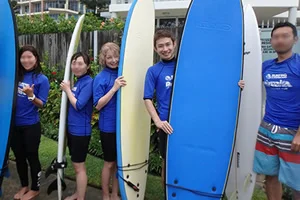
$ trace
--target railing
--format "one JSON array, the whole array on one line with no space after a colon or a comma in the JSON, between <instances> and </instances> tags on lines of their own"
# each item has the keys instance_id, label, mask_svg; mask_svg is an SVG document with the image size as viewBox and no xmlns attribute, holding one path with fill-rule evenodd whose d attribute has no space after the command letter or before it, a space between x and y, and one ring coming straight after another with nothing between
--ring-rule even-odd
<instances>
[{"instance_id":1,"label":"railing","mask_svg":"<svg viewBox=\"0 0 300 200\"><path fill-rule=\"evenodd\" d=\"M263 20L259 22L259 27L263 29L268 28L273 28L275 25L276 24L280 22L284 22L288 21L288 18L280 18L282 19L277 19Z\"/></svg>"}]
</instances>

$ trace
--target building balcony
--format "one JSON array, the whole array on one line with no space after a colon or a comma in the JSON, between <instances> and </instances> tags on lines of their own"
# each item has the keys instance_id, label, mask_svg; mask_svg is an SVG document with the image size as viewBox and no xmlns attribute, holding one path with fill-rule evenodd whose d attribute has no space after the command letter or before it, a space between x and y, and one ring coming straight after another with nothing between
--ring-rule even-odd
<instances>
[{"instance_id":1,"label":"building balcony","mask_svg":"<svg viewBox=\"0 0 300 200\"><path fill-rule=\"evenodd\" d=\"M286 12L290 8L299 6L299 0L243 0L244 5L249 4L253 6L258 19L258 21L269 20L275 16L282 13ZM154 0L155 12L157 18L185 17L186 12L189 6L191 0ZM111 0L111 3L109 7L109 12L115 14L120 17L126 17L127 13L131 6L132 0Z\"/></svg>"}]
</instances>

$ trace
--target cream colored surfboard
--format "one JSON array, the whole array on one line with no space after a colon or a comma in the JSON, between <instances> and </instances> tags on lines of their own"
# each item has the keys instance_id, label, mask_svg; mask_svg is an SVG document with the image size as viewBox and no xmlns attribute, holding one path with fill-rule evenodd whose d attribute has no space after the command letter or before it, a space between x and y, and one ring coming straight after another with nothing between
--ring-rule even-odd
<instances>
[{"instance_id":1,"label":"cream colored surfboard","mask_svg":"<svg viewBox=\"0 0 300 200\"><path fill-rule=\"evenodd\" d=\"M121 89L118 94L117 107L117 146L118 176L122 200L131 200L136 199L143 200L146 187L149 154L150 134L150 118L146 110L143 99L144 85L144 80L147 69L153 64L153 42L155 18L153 0L134 0L127 17L122 42L119 69L119 75L122 75L127 82L127 86Z\"/></svg>"}]
</instances>

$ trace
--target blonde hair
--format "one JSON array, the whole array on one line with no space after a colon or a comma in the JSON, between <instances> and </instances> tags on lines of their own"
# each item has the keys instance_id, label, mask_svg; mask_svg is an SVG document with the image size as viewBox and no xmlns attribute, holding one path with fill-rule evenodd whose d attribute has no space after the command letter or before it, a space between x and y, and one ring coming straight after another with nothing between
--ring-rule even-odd
<instances>
[{"instance_id":1,"label":"blonde hair","mask_svg":"<svg viewBox=\"0 0 300 200\"><path fill-rule=\"evenodd\" d=\"M116 56L119 56L120 54L120 48L116 43L110 42L108 42L104 44L101 48L99 56L99 61L100 65L104 66L106 64L105 61L106 56L108 51L112 51Z\"/></svg>"}]
</instances>

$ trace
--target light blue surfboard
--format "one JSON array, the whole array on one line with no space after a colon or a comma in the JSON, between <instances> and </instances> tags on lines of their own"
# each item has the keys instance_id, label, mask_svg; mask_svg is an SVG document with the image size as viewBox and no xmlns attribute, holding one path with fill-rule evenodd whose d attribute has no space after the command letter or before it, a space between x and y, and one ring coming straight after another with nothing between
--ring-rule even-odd
<instances>
[{"instance_id":1,"label":"light blue surfboard","mask_svg":"<svg viewBox=\"0 0 300 200\"><path fill-rule=\"evenodd\" d=\"M169 119L174 131L168 138L166 164L166 193L167 199L187 199L191 200L198 199L204 200L213 199L221 199L224 193L234 144L240 97L240 90L237 84L242 75L243 57L243 12L240 0L193 0L189 8L179 48L179 52L175 74Z\"/></svg>"},{"instance_id":2,"label":"light blue surfboard","mask_svg":"<svg viewBox=\"0 0 300 200\"><path fill-rule=\"evenodd\" d=\"M14 100L16 95L16 88L17 54L18 48L17 35L15 23L14 13L11 7L9 0L2 0L0 3L0 48L1 62L0 69L1 67L0 80L1 89L0 108L0 197L2 193L1 190L2 181L4 176L9 176L7 162L8 155L9 149L9 139L11 122L13 121L12 115L13 111Z\"/></svg>"}]
</instances>

